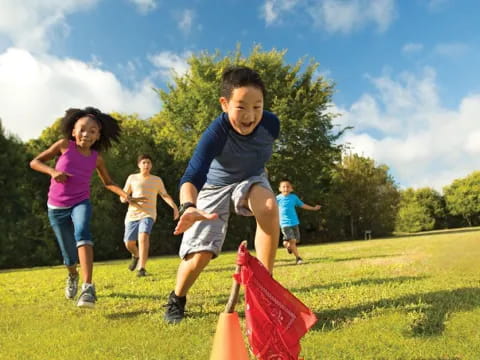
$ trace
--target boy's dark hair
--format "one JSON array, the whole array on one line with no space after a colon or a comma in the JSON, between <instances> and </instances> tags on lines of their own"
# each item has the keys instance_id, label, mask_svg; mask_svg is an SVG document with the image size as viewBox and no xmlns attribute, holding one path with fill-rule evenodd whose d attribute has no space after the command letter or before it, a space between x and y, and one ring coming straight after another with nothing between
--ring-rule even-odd
<instances>
[{"instance_id":1,"label":"boy's dark hair","mask_svg":"<svg viewBox=\"0 0 480 360\"><path fill-rule=\"evenodd\" d=\"M280 180L279 185L284 182L288 182L289 184L293 186L292 181L291 183L290 179L286 178L284 178Z\"/></svg>"},{"instance_id":2,"label":"boy's dark hair","mask_svg":"<svg viewBox=\"0 0 480 360\"><path fill-rule=\"evenodd\" d=\"M151 156L147 154L142 154L138 156L137 160L137 164L141 161L145 159L147 159L151 161L152 163L153 161Z\"/></svg>"},{"instance_id":3,"label":"boy's dark hair","mask_svg":"<svg viewBox=\"0 0 480 360\"><path fill-rule=\"evenodd\" d=\"M266 93L265 86L259 74L254 70L248 67L244 66L233 66L227 68L223 73L222 77L221 90L220 89L221 96L227 98L225 99L230 99L233 91L236 88L247 86L252 86L257 88L262 91L263 96L265 99Z\"/></svg>"},{"instance_id":4,"label":"boy's dark hair","mask_svg":"<svg viewBox=\"0 0 480 360\"><path fill-rule=\"evenodd\" d=\"M76 122L81 118L87 116L96 121L100 127L100 138L90 147L93 149L99 151L106 150L112 146L113 141L118 142L121 131L120 125L116 119L109 115L104 113L97 109L92 107L87 107L84 109L71 108L67 110L64 117L62 118L61 125L62 132L67 139L75 140L72 136L72 132Z\"/></svg>"}]
</instances>

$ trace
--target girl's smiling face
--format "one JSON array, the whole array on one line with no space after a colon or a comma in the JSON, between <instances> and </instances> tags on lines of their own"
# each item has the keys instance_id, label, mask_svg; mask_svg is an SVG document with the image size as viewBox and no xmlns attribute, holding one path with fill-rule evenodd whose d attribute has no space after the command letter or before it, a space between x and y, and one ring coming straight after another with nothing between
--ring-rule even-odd
<instances>
[{"instance_id":1,"label":"girl's smiling face","mask_svg":"<svg viewBox=\"0 0 480 360\"><path fill-rule=\"evenodd\" d=\"M72 131L72 135L74 138L77 145L81 148L90 148L96 141L100 139L100 126L98 122L94 119L88 116L86 116L77 120Z\"/></svg>"},{"instance_id":2,"label":"girl's smiling face","mask_svg":"<svg viewBox=\"0 0 480 360\"><path fill-rule=\"evenodd\" d=\"M236 132L242 135L248 135L252 133L261 120L263 115L263 94L261 89L253 86L243 86L245 87L234 88L229 99L221 96L220 101L223 111L227 113L230 123Z\"/></svg>"}]
</instances>

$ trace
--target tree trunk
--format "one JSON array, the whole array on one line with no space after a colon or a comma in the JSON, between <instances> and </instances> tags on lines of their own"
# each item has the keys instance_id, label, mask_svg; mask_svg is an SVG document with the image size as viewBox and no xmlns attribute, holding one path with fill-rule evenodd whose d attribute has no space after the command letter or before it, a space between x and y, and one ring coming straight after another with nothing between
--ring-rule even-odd
<instances>
[{"instance_id":1,"label":"tree trunk","mask_svg":"<svg viewBox=\"0 0 480 360\"><path fill-rule=\"evenodd\" d=\"M464 217L467 222L468 226L471 227L472 227L472 222L470 218L470 216L465 215Z\"/></svg>"},{"instance_id":2,"label":"tree trunk","mask_svg":"<svg viewBox=\"0 0 480 360\"><path fill-rule=\"evenodd\" d=\"M353 239L355 238L354 227L354 220L352 215L350 215L350 224L351 238Z\"/></svg>"}]
</instances>

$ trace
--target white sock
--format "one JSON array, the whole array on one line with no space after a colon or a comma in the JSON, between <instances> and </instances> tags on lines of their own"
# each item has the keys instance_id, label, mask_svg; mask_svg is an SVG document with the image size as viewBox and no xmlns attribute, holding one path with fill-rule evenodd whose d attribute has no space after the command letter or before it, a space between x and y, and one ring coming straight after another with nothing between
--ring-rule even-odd
<instances>
[{"instance_id":1,"label":"white sock","mask_svg":"<svg viewBox=\"0 0 480 360\"><path fill-rule=\"evenodd\" d=\"M93 287L93 284L91 283L83 283L82 288L82 290L84 290L88 288L89 287Z\"/></svg>"}]
</instances>

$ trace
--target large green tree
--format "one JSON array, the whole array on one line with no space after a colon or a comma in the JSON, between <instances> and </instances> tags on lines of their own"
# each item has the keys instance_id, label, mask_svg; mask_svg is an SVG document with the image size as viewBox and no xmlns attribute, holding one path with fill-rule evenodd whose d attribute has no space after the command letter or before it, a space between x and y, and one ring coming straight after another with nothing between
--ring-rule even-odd
<instances>
[{"instance_id":1,"label":"large green tree","mask_svg":"<svg viewBox=\"0 0 480 360\"><path fill-rule=\"evenodd\" d=\"M226 56L222 56L218 53L212 54L204 52L188 58L189 70L186 74L174 77L173 83L168 87L168 91L157 90L163 103L162 111L153 120L158 126L158 137L174 142L176 146L169 150L174 158L184 164L189 159L200 136L208 126L221 112L219 101L220 94L219 87L223 71L230 65L245 65L257 70L264 81L267 91L264 108L274 113L279 117L281 124L280 138L276 143L273 156L267 167L272 184L275 189L282 178L289 178L300 195L307 194L306 202L320 202L330 183L331 169L340 158L342 148L336 142L343 130L335 131L332 121L335 115L329 112L334 85L317 74L318 64L301 59L292 65L285 62L286 51L262 51L261 46L255 46L248 56L244 57L239 49ZM234 217L231 221L229 235L233 243L242 238L252 236L254 223L246 219ZM306 213L302 222L305 227L318 228L318 216Z\"/></svg>"}]
</instances>

